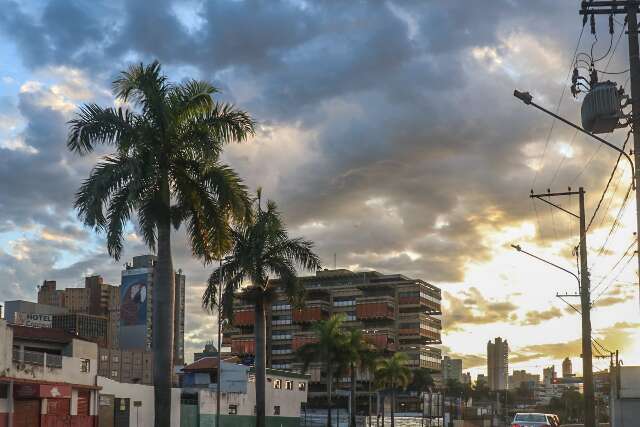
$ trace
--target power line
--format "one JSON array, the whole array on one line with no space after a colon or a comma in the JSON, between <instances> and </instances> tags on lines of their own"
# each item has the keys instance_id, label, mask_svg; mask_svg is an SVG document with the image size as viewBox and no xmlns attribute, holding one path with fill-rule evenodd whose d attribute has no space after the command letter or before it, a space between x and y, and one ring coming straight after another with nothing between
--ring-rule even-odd
<instances>
[{"instance_id":1,"label":"power line","mask_svg":"<svg viewBox=\"0 0 640 427\"><path fill-rule=\"evenodd\" d=\"M623 153L620 153L612 170L604 190L597 205L589 222L587 226L587 232L592 224L602 203L611 183L616 171ZM622 148L623 152L627 143L632 132L631 133L631 129L627 134L627 136L623 144Z\"/></svg>"}]
</instances>

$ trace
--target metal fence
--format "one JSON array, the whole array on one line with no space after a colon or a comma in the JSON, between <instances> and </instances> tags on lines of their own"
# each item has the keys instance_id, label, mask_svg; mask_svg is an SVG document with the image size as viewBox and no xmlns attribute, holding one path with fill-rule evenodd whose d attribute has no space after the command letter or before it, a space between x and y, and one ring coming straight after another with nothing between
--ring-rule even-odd
<instances>
[{"instance_id":1,"label":"metal fence","mask_svg":"<svg viewBox=\"0 0 640 427\"><path fill-rule=\"evenodd\" d=\"M41 366L45 366L51 368L62 368L62 355L50 354L42 352L30 351L26 350L22 351L20 349L14 348L12 352L12 357L14 362Z\"/></svg>"}]
</instances>

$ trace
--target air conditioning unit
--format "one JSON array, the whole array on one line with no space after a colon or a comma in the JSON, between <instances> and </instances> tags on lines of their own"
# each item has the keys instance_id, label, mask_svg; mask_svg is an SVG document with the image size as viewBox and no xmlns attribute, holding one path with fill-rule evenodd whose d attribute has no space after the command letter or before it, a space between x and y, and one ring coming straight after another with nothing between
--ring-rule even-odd
<instances>
[{"instance_id":1,"label":"air conditioning unit","mask_svg":"<svg viewBox=\"0 0 640 427\"><path fill-rule=\"evenodd\" d=\"M585 130L595 134L613 132L618 126L619 119L623 116L621 104L621 97L619 93L615 82L607 81L593 84L583 101L581 110L582 126Z\"/></svg>"}]
</instances>

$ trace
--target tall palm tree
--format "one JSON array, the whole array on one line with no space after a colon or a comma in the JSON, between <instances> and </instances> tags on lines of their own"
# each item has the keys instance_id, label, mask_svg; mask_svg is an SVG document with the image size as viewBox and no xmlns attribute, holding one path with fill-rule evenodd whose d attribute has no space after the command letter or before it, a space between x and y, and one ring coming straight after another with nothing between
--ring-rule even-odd
<instances>
[{"instance_id":1,"label":"tall palm tree","mask_svg":"<svg viewBox=\"0 0 640 427\"><path fill-rule=\"evenodd\" d=\"M179 84L168 83L157 61L149 65L133 65L113 82L113 94L123 106L116 108L85 104L71 121L67 143L68 149L81 155L89 155L100 145L113 146L114 153L101 158L77 192L75 202L79 217L89 226L106 233L108 253L118 261L122 253L125 228L133 214L137 214L140 233L148 247L157 251L158 260L154 277L153 302L153 334L155 405L155 425L168 426L171 418L170 391L173 374L174 273L171 250L171 225L177 229L184 222L193 253L207 262L215 257L217 250L228 237L227 223L231 220L243 218L250 204L245 187L234 171L219 160L224 143L242 141L254 132L254 123L248 114L228 104L215 102L211 96L218 90L207 82L192 80Z\"/></svg>"},{"instance_id":2,"label":"tall palm tree","mask_svg":"<svg viewBox=\"0 0 640 427\"><path fill-rule=\"evenodd\" d=\"M348 361L350 374L350 404L351 410L349 423L349 427L356 427L357 392L357 375L358 371L368 359L369 354L373 352L372 346L364 340L362 330L358 329L352 329L346 332L347 338L347 345L344 350L344 354Z\"/></svg>"},{"instance_id":3,"label":"tall palm tree","mask_svg":"<svg viewBox=\"0 0 640 427\"><path fill-rule=\"evenodd\" d=\"M371 409L373 405L372 401L373 397L372 393L373 391L373 387L375 386L377 391L377 385L374 380L375 375L375 371L379 364L381 353L374 350L370 350L362 353L360 362L361 364L361 368L367 373L368 381L368 386L369 402L368 407L369 423L369 427L371 427Z\"/></svg>"},{"instance_id":4,"label":"tall palm tree","mask_svg":"<svg viewBox=\"0 0 640 427\"><path fill-rule=\"evenodd\" d=\"M297 354L298 358L302 360L304 364L304 370L306 371L311 363L318 362L324 366L326 376L327 402L327 426L331 427L332 411L332 394L334 375L341 371L347 361L346 352L349 342L349 338L342 328L345 316L335 315L330 318L316 323L311 327L317 338L316 342L306 344L298 349Z\"/></svg>"},{"instance_id":5,"label":"tall palm tree","mask_svg":"<svg viewBox=\"0 0 640 427\"><path fill-rule=\"evenodd\" d=\"M297 276L296 267L306 270L315 270L321 267L319 258L313 251L313 243L299 238L290 238L280 213L272 200L267 202L266 209L262 209L260 199L260 191L258 191L256 210L246 223L238 224L230 229L231 243L229 254L221 265L211 274L203 298L203 306L210 307L215 306L218 287L222 285L222 299L221 303L225 317L232 320L234 299L243 285L248 284L242 291L242 297L255 303L256 365L256 427L264 427L266 422L265 403L266 361L266 330L265 307L273 300L277 286L281 286L293 304L298 304L303 295L304 290ZM221 283L220 269L224 270Z\"/></svg>"},{"instance_id":6,"label":"tall palm tree","mask_svg":"<svg viewBox=\"0 0 640 427\"><path fill-rule=\"evenodd\" d=\"M380 362L376 370L376 377L380 384L382 384L391 389L392 394L391 409L391 427L395 426L394 416L396 399L396 393L398 388L406 388L409 384L411 380L411 371L406 365L408 358L406 354L401 352L396 352L391 358L383 359Z\"/></svg>"}]
</instances>

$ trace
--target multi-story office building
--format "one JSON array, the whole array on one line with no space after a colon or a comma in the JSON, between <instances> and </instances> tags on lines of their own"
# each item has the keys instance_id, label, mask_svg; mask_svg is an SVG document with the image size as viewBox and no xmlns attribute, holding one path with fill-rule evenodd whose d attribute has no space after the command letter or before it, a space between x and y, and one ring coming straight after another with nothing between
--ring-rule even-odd
<instances>
[{"instance_id":1,"label":"multi-story office building","mask_svg":"<svg viewBox=\"0 0 640 427\"><path fill-rule=\"evenodd\" d=\"M52 327L56 329L62 329L84 339L92 341L103 347L108 345L108 319L104 316L98 316L82 313L72 313L68 314L56 314L52 316Z\"/></svg>"},{"instance_id":2,"label":"multi-story office building","mask_svg":"<svg viewBox=\"0 0 640 427\"><path fill-rule=\"evenodd\" d=\"M556 366L552 365L548 367L543 369L543 383L546 384L552 384L556 382L557 375L556 374L555 367Z\"/></svg>"},{"instance_id":3,"label":"multi-story office building","mask_svg":"<svg viewBox=\"0 0 640 427\"><path fill-rule=\"evenodd\" d=\"M565 378L573 377L574 376L572 372L572 364L571 359L568 358L568 357L563 360L562 365L562 377Z\"/></svg>"},{"instance_id":4,"label":"multi-story office building","mask_svg":"<svg viewBox=\"0 0 640 427\"><path fill-rule=\"evenodd\" d=\"M411 368L427 368L437 372L441 370L441 351L433 345L441 344L441 293L440 289L422 280L408 278L399 274L382 274L376 271L360 272L339 269L318 271L315 276L301 277L307 295L303 309L292 308L283 293L279 292L275 300L267 310L267 365L275 369L300 369L302 364L295 358L295 351L305 344L316 340L312 328L313 323L337 314L344 315L345 327L362 329L365 338L379 350L388 354L399 350L407 354ZM255 354L255 342L254 327L255 319L254 306L239 295L232 325L225 327L223 345L231 347L231 353L250 364ZM323 396L323 384L319 383L321 377L320 366L312 366L310 370L312 387L309 397ZM365 393L358 393L364 399Z\"/></svg>"},{"instance_id":5,"label":"multi-story office building","mask_svg":"<svg viewBox=\"0 0 640 427\"><path fill-rule=\"evenodd\" d=\"M442 360L442 374L443 382L446 386L448 380L453 380L462 383L462 359L453 359L448 356L444 356Z\"/></svg>"},{"instance_id":6,"label":"multi-story office building","mask_svg":"<svg viewBox=\"0 0 640 427\"><path fill-rule=\"evenodd\" d=\"M137 383L151 385L153 384L153 353L141 350L123 350L104 348L99 348L98 371L98 375L117 381L125 383Z\"/></svg>"},{"instance_id":7,"label":"multi-story office building","mask_svg":"<svg viewBox=\"0 0 640 427\"><path fill-rule=\"evenodd\" d=\"M516 390L520 388L524 383L528 388L532 384L538 384L540 381L540 374L531 374L523 370L514 370L512 375L509 376L509 382L508 382L510 390Z\"/></svg>"},{"instance_id":8,"label":"multi-story office building","mask_svg":"<svg viewBox=\"0 0 640 427\"><path fill-rule=\"evenodd\" d=\"M123 350L143 350L148 351L152 350L153 322L153 290L155 269L157 258L153 255L134 256L132 263L127 265L126 269L122 271L119 302L119 348ZM174 365L180 365L184 364L185 277L180 269L175 275L175 295L174 332Z\"/></svg>"},{"instance_id":9,"label":"multi-story office building","mask_svg":"<svg viewBox=\"0 0 640 427\"><path fill-rule=\"evenodd\" d=\"M508 390L508 363L509 349L507 340L503 341L500 337L496 337L493 343L490 340L487 345L487 359L488 383L489 387L492 391L499 390Z\"/></svg>"}]
</instances>

